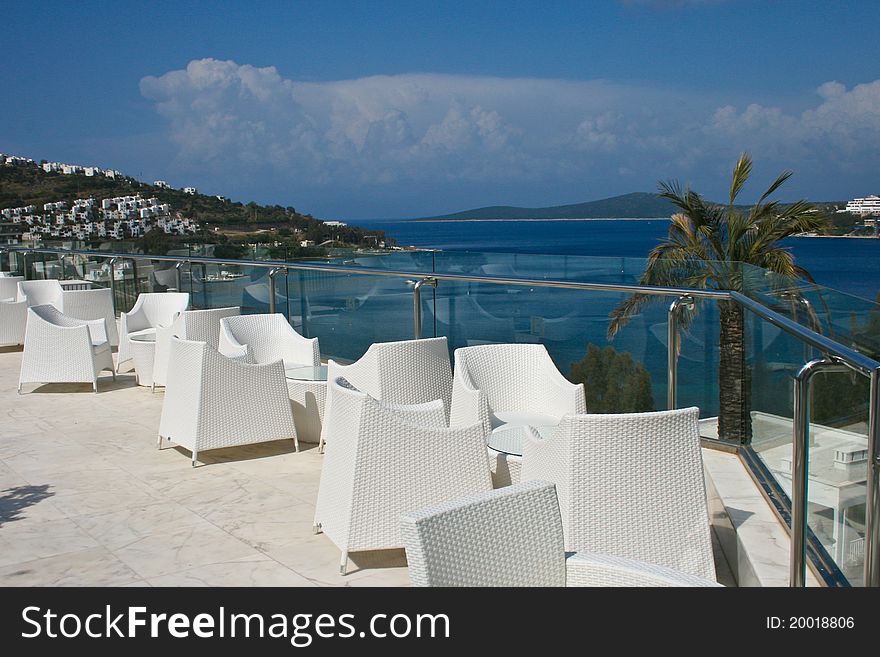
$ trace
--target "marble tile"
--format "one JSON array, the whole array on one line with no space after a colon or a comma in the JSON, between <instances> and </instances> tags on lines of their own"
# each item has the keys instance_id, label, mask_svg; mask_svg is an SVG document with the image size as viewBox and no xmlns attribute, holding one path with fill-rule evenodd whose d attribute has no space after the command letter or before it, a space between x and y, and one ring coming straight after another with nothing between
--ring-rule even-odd
<instances>
[{"instance_id":1,"label":"marble tile","mask_svg":"<svg viewBox=\"0 0 880 657\"><path fill-rule=\"evenodd\" d=\"M198 587L205 586L313 587L317 585L268 557L260 560L235 561L211 564L148 579L150 586Z\"/></svg>"},{"instance_id":2,"label":"marble tile","mask_svg":"<svg viewBox=\"0 0 880 657\"><path fill-rule=\"evenodd\" d=\"M99 547L99 543L68 518L52 520L20 520L3 523L0 527L0 566L4 566L86 549Z\"/></svg>"},{"instance_id":3,"label":"marble tile","mask_svg":"<svg viewBox=\"0 0 880 657\"><path fill-rule=\"evenodd\" d=\"M54 556L0 567L0 585L5 586L123 586L132 584L141 580L136 573L106 550L102 548L92 548L81 551L64 553Z\"/></svg>"},{"instance_id":4,"label":"marble tile","mask_svg":"<svg viewBox=\"0 0 880 657\"><path fill-rule=\"evenodd\" d=\"M208 526L209 523L196 514L173 502L158 502L144 506L138 506L108 513L93 515L78 516L73 519L76 524L102 545L111 550L120 549L158 533L168 533L191 528Z\"/></svg>"},{"instance_id":5,"label":"marble tile","mask_svg":"<svg viewBox=\"0 0 880 657\"><path fill-rule=\"evenodd\" d=\"M233 537L215 526L206 523L170 532L154 532L113 551L114 555L129 566L140 576L147 579L206 565L244 559L260 559L264 556L248 544Z\"/></svg>"}]
</instances>

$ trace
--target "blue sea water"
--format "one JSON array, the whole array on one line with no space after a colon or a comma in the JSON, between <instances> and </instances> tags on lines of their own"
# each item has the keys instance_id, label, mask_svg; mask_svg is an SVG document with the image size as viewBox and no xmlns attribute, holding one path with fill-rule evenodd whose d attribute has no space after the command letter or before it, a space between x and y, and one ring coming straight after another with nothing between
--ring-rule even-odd
<instances>
[{"instance_id":1,"label":"blue sea water","mask_svg":"<svg viewBox=\"0 0 880 657\"><path fill-rule=\"evenodd\" d=\"M364 227L383 230L402 245L457 251L497 252L644 258L667 232L668 219L650 220L478 221L444 221L379 220L359 221ZM784 243L793 251L797 262L812 273L818 284L873 301L880 291L880 239L822 237L818 238L791 238Z\"/></svg>"}]
</instances>

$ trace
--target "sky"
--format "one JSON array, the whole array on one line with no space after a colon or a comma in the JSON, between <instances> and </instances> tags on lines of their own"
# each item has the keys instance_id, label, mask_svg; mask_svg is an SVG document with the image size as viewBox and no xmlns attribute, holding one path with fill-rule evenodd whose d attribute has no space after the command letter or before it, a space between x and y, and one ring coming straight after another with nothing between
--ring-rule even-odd
<instances>
[{"instance_id":1,"label":"sky","mask_svg":"<svg viewBox=\"0 0 880 657\"><path fill-rule=\"evenodd\" d=\"M0 58L0 153L116 169L149 182L158 179L239 200L290 206L318 217L355 219L427 216L491 205L543 206L576 203L634 191L653 191L660 180L679 180L712 199L724 199L738 153L748 151L755 160L754 175L742 198L751 201L785 168L795 174L778 195L781 199L840 200L880 192L880 43L876 27L880 9L875 0L596 0L589 2L422 2L118 2L7 0L3 5L3 54Z\"/></svg>"}]
</instances>

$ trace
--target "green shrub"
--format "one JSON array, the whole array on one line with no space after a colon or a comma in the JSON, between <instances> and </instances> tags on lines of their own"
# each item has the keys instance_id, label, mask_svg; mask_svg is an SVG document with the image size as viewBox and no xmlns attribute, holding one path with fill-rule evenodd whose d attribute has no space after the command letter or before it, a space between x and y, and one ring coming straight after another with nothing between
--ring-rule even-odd
<instances>
[{"instance_id":1,"label":"green shrub","mask_svg":"<svg viewBox=\"0 0 880 657\"><path fill-rule=\"evenodd\" d=\"M601 349L593 344L588 344L585 357L571 366L570 380L576 383L583 383L585 388L587 411L593 413L610 413L641 412L654 410L650 375L643 365L634 361L628 352L618 353L611 345Z\"/></svg>"}]
</instances>

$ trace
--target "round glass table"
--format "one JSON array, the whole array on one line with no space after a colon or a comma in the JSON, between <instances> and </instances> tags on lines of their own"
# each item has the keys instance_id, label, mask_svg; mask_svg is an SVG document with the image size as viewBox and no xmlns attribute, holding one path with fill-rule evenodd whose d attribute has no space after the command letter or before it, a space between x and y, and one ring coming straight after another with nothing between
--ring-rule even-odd
<instances>
[{"instance_id":1,"label":"round glass table","mask_svg":"<svg viewBox=\"0 0 880 657\"><path fill-rule=\"evenodd\" d=\"M516 424L508 424L496 428L487 438L487 451L489 456L493 487L498 488L519 482L521 476L523 445L526 435L526 425ZM548 439L555 429L555 425L540 425L531 427L544 439Z\"/></svg>"},{"instance_id":2,"label":"round glass table","mask_svg":"<svg viewBox=\"0 0 880 657\"><path fill-rule=\"evenodd\" d=\"M327 366L322 365L318 366L299 364L285 364L285 373L298 440L302 442L319 443L321 434L326 396Z\"/></svg>"}]
</instances>

